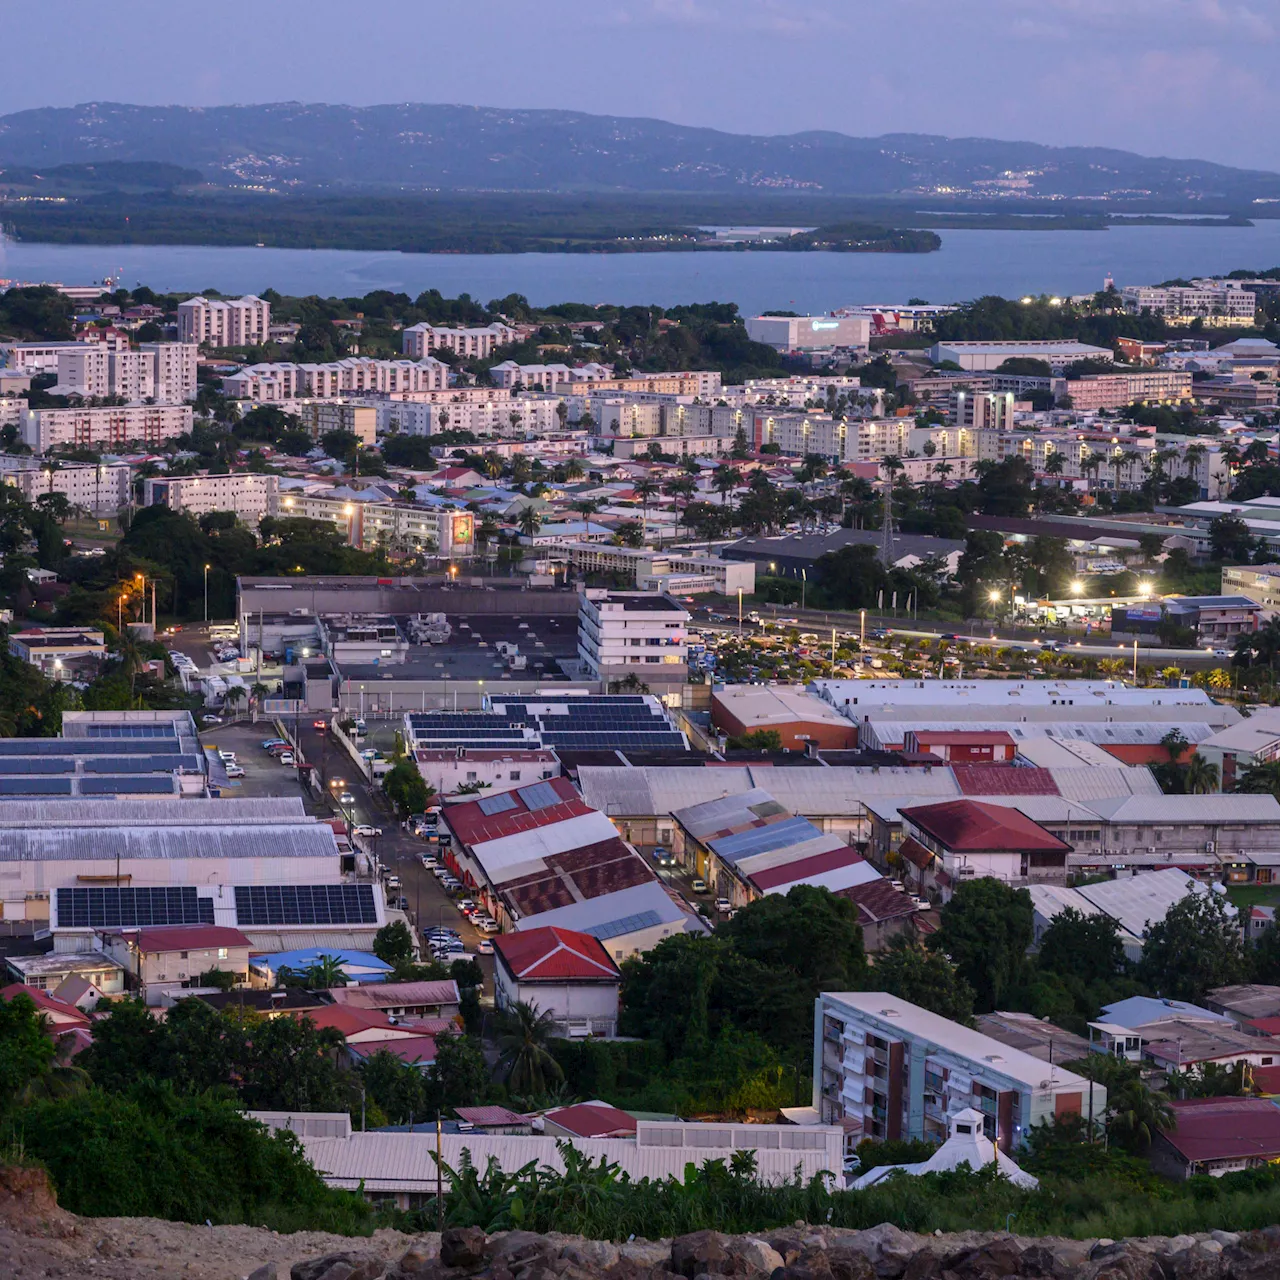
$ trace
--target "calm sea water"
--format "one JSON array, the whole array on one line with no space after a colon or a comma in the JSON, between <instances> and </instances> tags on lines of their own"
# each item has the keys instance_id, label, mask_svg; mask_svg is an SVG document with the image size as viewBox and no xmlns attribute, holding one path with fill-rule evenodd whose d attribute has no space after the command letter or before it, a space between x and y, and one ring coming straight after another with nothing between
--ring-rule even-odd
<instances>
[{"instance_id":1,"label":"calm sea water","mask_svg":"<svg viewBox=\"0 0 1280 1280\"><path fill-rule=\"evenodd\" d=\"M190 246L87 246L0 242L0 278L82 284L117 275L127 287L142 283L163 291L214 289L238 293L274 288L283 293L357 296L380 287L415 294L433 286L449 297L464 291L483 301L512 292L524 293L536 306L568 301L669 305L712 300L737 302L746 314L772 307L815 313L854 303L901 303L914 296L936 303L957 302L985 294L1078 293L1100 288L1108 273L1121 285L1280 265L1280 220L1266 220L1253 227L1118 227L1105 231L942 231L942 250L925 255L729 252L617 255L421 255L381 252Z\"/></svg>"}]
</instances>

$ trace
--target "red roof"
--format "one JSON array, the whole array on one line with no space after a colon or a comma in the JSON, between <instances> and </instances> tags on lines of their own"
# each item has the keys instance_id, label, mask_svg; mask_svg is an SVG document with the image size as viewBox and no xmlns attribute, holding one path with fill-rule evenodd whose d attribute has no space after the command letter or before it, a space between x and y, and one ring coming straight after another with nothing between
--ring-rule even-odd
<instances>
[{"instance_id":1,"label":"red roof","mask_svg":"<svg viewBox=\"0 0 1280 1280\"><path fill-rule=\"evenodd\" d=\"M858 907L861 923L872 924L913 915L917 912L917 907L906 894L896 889L886 880L882 878L838 891L836 895L851 899Z\"/></svg>"},{"instance_id":2,"label":"red roof","mask_svg":"<svg viewBox=\"0 0 1280 1280\"><path fill-rule=\"evenodd\" d=\"M238 947L248 948L251 942L241 931L230 927L207 925L180 925L117 930L119 934L135 944L142 953Z\"/></svg>"},{"instance_id":3,"label":"red roof","mask_svg":"<svg viewBox=\"0 0 1280 1280\"><path fill-rule=\"evenodd\" d=\"M966 745L1016 745L1016 741L1011 734L1002 730L980 731L950 731L912 730L913 735L919 744Z\"/></svg>"},{"instance_id":4,"label":"red roof","mask_svg":"<svg viewBox=\"0 0 1280 1280\"><path fill-rule=\"evenodd\" d=\"M500 1105L488 1105L490 1106L458 1107L453 1110L459 1120L480 1127L509 1127L530 1124L527 1117Z\"/></svg>"},{"instance_id":5,"label":"red roof","mask_svg":"<svg viewBox=\"0 0 1280 1280\"><path fill-rule=\"evenodd\" d=\"M399 1024L391 1022L389 1016L383 1013L339 1004L304 1011L300 1016L308 1018L318 1027L337 1029L344 1037L372 1029L388 1029L400 1031Z\"/></svg>"},{"instance_id":6,"label":"red roof","mask_svg":"<svg viewBox=\"0 0 1280 1280\"><path fill-rule=\"evenodd\" d=\"M600 1102L592 1102L573 1105L546 1113L545 1118L560 1127L582 1138L601 1138L634 1135L637 1131L637 1123L634 1117L616 1108Z\"/></svg>"},{"instance_id":7,"label":"red roof","mask_svg":"<svg viewBox=\"0 0 1280 1280\"><path fill-rule=\"evenodd\" d=\"M808 877L860 863L866 861L855 850L847 846L807 857L795 862L782 864L748 875L751 881L762 893L779 885L803 880Z\"/></svg>"},{"instance_id":8,"label":"red roof","mask_svg":"<svg viewBox=\"0 0 1280 1280\"><path fill-rule=\"evenodd\" d=\"M408 1064L426 1065L434 1061L436 1054L436 1044L434 1038L427 1036L403 1037L374 1042L366 1042L351 1046L349 1050L359 1057L367 1057L379 1052L387 1051Z\"/></svg>"},{"instance_id":9,"label":"red roof","mask_svg":"<svg viewBox=\"0 0 1280 1280\"><path fill-rule=\"evenodd\" d=\"M952 771L962 794L967 796L982 795L1037 795L1058 796L1060 792L1049 769L1034 767L1023 767L1009 763L991 763L987 764L952 764Z\"/></svg>"},{"instance_id":10,"label":"red roof","mask_svg":"<svg viewBox=\"0 0 1280 1280\"><path fill-rule=\"evenodd\" d=\"M39 1010L80 1025L88 1026L91 1021L88 1015L77 1007L53 996L44 990L27 986L21 983L14 983L0 989L0 997L11 1002L16 996L24 995L30 998Z\"/></svg>"},{"instance_id":11,"label":"red roof","mask_svg":"<svg viewBox=\"0 0 1280 1280\"><path fill-rule=\"evenodd\" d=\"M654 871L619 837L543 856L545 868L508 881L500 887L503 897L522 919L656 880Z\"/></svg>"},{"instance_id":12,"label":"red roof","mask_svg":"<svg viewBox=\"0 0 1280 1280\"><path fill-rule=\"evenodd\" d=\"M1173 1130L1162 1132L1164 1138L1190 1162L1250 1157L1271 1160L1280 1159L1280 1107L1265 1099L1245 1098L1207 1098L1170 1101L1176 1121Z\"/></svg>"},{"instance_id":13,"label":"red roof","mask_svg":"<svg viewBox=\"0 0 1280 1280\"><path fill-rule=\"evenodd\" d=\"M1244 1026L1255 1029L1261 1035L1267 1037L1280 1037L1280 1015L1262 1018L1247 1020Z\"/></svg>"},{"instance_id":14,"label":"red roof","mask_svg":"<svg viewBox=\"0 0 1280 1280\"><path fill-rule=\"evenodd\" d=\"M499 935L493 939L495 950L515 977L522 982L577 980L620 982L619 970L602 945L594 936L554 926L545 926L524 931Z\"/></svg>"},{"instance_id":15,"label":"red roof","mask_svg":"<svg viewBox=\"0 0 1280 1280\"><path fill-rule=\"evenodd\" d=\"M1071 847L1015 808L967 799L960 799L900 810L902 817L918 827L946 848L953 851L1052 852L1068 852Z\"/></svg>"},{"instance_id":16,"label":"red roof","mask_svg":"<svg viewBox=\"0 0 1280 1280\"><path fill-rule=\"evenodd\" d=\"M484 801L447 805L442 812L445 822L461 842L467 845L474 845L517 834L595 812L581 797L567 778L556 778L537 785L552 787L561 802L531 812L525 804L521 789L505 792L515 803L515 807L491 814L485 813L481 805L494 797L486 797Z\"/></svg>"}]
</instances>

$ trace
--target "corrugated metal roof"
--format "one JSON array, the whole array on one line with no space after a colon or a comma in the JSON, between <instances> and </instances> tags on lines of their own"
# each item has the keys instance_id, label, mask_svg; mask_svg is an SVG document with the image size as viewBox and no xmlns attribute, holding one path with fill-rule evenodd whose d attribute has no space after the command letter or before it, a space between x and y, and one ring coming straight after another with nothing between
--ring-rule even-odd
<instances>
[{"instance_id":1,"label":"corrugated metal roof","mask_svg":"<svg viewBox=\"0 0 1280 1280\"><path fill-rule=\"evenodd\" d=\"M1208 823L1280 822L1280 804L1274 796L1234 793L1227 795L1161 795L1157 789L1154 793L1144 795L1116 796L1089 802L1091 807L1114 823L1162 824L1175 823L1203 824Z\"/></svg>"},{"instance_id":2,"label":"corrugated metal roof","mask_svg":"<svg viewBox=\"0 0 1280 1280\"><path fill-rule=\"evenodd\" d=\"M230 826L194 825L153 827L121 826L50 828L5 831L0 861L37 861L164 859L337 857L337 845L331 828L321 823L291 826L246 825ZM184 809L186 802L168 802Z\"/></svg>"},{"instance_id":3,"label":"corrugated metal roof","mask_svg":"<svg viewBox=\"0 0 1280 1280\"><path fill-rule=\"evenodd\" d=\"M524 918L515 925L517 930L548 926L557 926L586 933L619 920L653 911L658 914L660 924L671 925L673 933L683 931L690 914L681 909L658 881L652 880L645 883Z\"/></svg>"},{"instance_id":4,"label":"corrugated metal roof","mask_svg":"<svg viewBox=\"0 0 1280 1280\"><path fill-rule=\"evenodd\" d=\"M1094 801L1114 798L1143 800L1148 797L1165 799L1156 780L1147 767L1117 765L1111 768L1082 766L1049 769L1061 795L1066 798L1085 802L1095 808ZM1276 814L1280 817L1280 805Z\"/></svg>"},{"instance_id":5,"label":"corrugated metal roof","mask_svg":"<svg viewBox=\"0 0 1280 1280\"><path fill-rule=\"evenodd\" d=\"M263 799L237 799L233 802L217 799L186 799L176 805L169 801L77 799L73 800L9 801L0 806L0 827L88 827L136 825L141 826L230 826L249 823L260 825L271 823L310 823L300 797Z\"/></svg>"},{"instance_id":6,"label":"corrugated metal roof","mask_svg":"<svg viewBox=\"0 0 1280 1280\"><path fill-rule=\"evenodd\" d=\"M1179 868L1166 868L1120 879L1082 886L1077 890L1083 898L1117 921L1123 929L1140 938L1147 926L1163 920L1169 909L1190 893L1197 892L1197 882Z\"/></svg>"}]
</instances>

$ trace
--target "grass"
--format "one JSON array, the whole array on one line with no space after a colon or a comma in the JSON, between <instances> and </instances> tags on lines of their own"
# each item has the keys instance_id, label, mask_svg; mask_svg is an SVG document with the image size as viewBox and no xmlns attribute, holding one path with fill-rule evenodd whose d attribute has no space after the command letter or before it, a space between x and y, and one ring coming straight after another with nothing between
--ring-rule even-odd
<instances>
[{"instance_id":1,"label":"grass","mask_svg":"<svg viewBox=\"0 0 1280 1280\"><path fill-rule=\"evenodd\" d=\"M1227 897L1237 907L1250 907L1262 905L1280 905L1280 885L1242 885L1227 887Z\"/></svg>"}]
</instances>

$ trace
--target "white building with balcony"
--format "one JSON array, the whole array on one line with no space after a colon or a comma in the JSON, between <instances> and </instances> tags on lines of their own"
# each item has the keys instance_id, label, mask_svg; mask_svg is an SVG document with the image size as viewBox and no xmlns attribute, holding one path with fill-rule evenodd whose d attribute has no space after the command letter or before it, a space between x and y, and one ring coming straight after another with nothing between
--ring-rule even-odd
<instances>
[{"instance_id":1,"label":"white building with balcony","mask_svg":"<svg viewBox=\"0 0 1280 1280\"><path fill-rule=\"evenodd\" d=\"M688 626L691 615L669 595L659 592L626 592L589 589L580 597L578 653L595 679L612 683L633 677L656 693L665 693L686 682L688 673Z\"/></svg>"},{"instance_id":2,"label":"white building with balcony","mask_svg":"<svg viewBox=\"0 0 1280 1280\"><path fill-rule=\"evenodd\" d=\"M402 354L418 361L438 349L447 349L464 358L489 359L497 348L515 342L515 330L505 324L497 323L482 327L452 328L421 323L405 329L402 334Z\"/></svg>"},{"instance_id":3,"label":"white building with balcony","mask_svg":"<svg viewBox=\"0 0 1280 1280\"><path fill-rule=\"evenodd\" d=\"M180 304L177 309L180 342L217 348L261 345L269 341L270 321L270 304L252 294L238 299L213 299L194 297Z\"/></svg>"}]
</instances>

